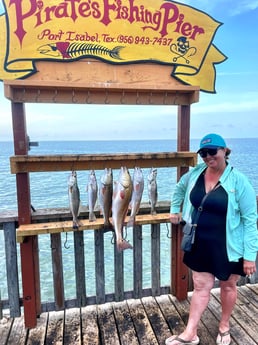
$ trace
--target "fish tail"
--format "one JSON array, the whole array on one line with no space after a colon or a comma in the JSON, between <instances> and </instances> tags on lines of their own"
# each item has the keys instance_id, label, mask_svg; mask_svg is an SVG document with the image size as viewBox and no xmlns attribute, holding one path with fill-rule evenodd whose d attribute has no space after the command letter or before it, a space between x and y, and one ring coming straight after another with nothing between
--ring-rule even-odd
<instances>
[{"instance_id":1,"label":"fish tail","mask_svg":"<svg viewBox=\"0 0 258 345\"><path fill-rule=\"evenodd\" d=\"M96 221L96 217L93 211L89 213L89 222L93 222Z\"/></svg>"},{"instance_id":2,"label":"fish tail","mask_svg":"<svg viewBox=\"0 0 258 345\"><path fill-rule=\"evenodd\" d=\"M113 231L114 230L113 225L109 222L111 221L107 220L105 221L103 226L105 231Z\"/></svg>"},{"instance_id":3,"label":"fish tail","mask_svg":"<svg viewBox=\"0 0 258 345\"><path fill-rule=\"evenodd\" d=\"M111 50L109 52L110 57L113 57L111 58L122 60L122 58L120 56L120 50L124 47L120 46L117 46L115 47Z\"/></svg>"},{"instance_id":4,"label":"fish tail","mask_svg":"<svg viewBox=\"0 0 258 345\"><path fill-rule=\"evenodd\" d=\"M154 207L151 208L151 213L152 215L156 215L157 213Z\"/></svg>"},{"instance_id":5,"label":"fish tail","mask_svg":"<svg viewBox=\"0 0 258 345\"><path fill-rule=\"evenodd\" d=\"M117 242L117 250L120 252L127 249L133 249L133 247L130 243L123 239L121 241Z\"/></svg>"},{"instance_id":6,"label":"fish tail","mask_svg":"<svg viewBox=\"0 0 258 345\"><path fill-rule=\"evenodd\" d=\"M129 221L127 223L127 227L133 227L135 223L135 216L130 216Z\"/></svg>"}]
</instances>

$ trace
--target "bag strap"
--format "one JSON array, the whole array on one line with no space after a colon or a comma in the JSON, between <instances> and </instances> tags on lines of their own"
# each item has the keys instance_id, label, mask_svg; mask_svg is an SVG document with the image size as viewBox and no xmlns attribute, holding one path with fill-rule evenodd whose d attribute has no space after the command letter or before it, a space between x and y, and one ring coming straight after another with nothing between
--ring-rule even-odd
<instances>
[{"instance_id":1,"label":"bag strap","mask_svg":"<svg viewBox=\"0 0 258 345\"><path fill-rule=\"evenodd\" d=\"M195 227L197 227L197 225L200 215L203 210L203 205L205 201L211 192L212 192L218 188L221 184L219 181L214 188L209 191L209 192L205 194L203 198L199 207L198 206L198 211L195 217L194 221L192 225Z\"/></svg>"}]
</instances>

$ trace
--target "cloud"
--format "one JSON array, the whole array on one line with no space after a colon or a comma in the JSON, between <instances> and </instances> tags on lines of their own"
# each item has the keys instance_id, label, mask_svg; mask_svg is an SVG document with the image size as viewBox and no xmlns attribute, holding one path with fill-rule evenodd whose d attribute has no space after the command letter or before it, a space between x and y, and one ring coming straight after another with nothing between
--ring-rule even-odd
<instances>
[{"instance_id":1,"label":"cloud","mask_svg":"<svg viewBox=\"0 0 258 345\"><path fill-rule=\"evenodd\" d=\"M223 7L228 14L232 16L238 15L246 12L254 10L258 8L258 0L237 0L239 1L231 0L216 0L212 1L202 0L182 0L181 2L185 4L209 13L214 10L214 11L221 7Z\"/></svg>"},{"instance_id":2,"label":"cloud","mask_svg":"<svg viewBox=\"0 0 258 345\"><path fill-rule=\"evenodd\" d=\"M254 1L247 0L243 0L241 1L237 1L239 2L234 1L234 6L231 7L230 14L233 16L241 14L247 12L252 11L258 8L258 0L252 0Z\"/></svg>"}]
</instances>

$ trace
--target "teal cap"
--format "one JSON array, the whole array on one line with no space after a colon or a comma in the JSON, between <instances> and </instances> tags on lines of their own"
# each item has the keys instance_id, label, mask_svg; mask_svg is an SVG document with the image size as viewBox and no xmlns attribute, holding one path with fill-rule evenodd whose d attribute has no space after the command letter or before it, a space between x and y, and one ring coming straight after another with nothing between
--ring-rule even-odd
<instances>
[{"instance_id":1,"label":"teal cap","mask_svg":"<svg viewBox=\"0 0 258 345\"><path fill-rule=\"evenodd\" d=\"M203 137L200 142L200 147L198 151L204 148L216 148L220 147L225 148L227 147L226 144L225 140L219 135L218 134L210 133Z\"/></svg>"}]
</instances>

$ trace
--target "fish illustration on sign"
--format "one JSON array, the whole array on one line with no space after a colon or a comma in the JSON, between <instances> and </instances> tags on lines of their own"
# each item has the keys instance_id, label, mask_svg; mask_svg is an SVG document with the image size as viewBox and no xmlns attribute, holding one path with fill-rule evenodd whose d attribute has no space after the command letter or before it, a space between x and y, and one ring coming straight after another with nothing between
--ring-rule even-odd
<instances>
[{"instance_id":1,"label":"fish illustration on sign","mask_svg":"<svg viewBox=\"0 0 258 345\"><path fill-rule=\"evenodd\" d=\"M133 180L133 189L130 204L131 211L129 220L127 224L128 228L130 226L134 226L135 220L135 218L139 210L143 192L144 188L144 179L142 171L139 167L135 167L134 171Z\"/></svg>"},{"instance_id":2,"label":"fish illustration on sign","mask_svg":"<svg viewBox=\"0 0 258 345\"><path fill-rule=\"evenodd\" d=\"M111 168L105 168L105 170L101 178L99 186L99 202L102 215L103 213L104 221L104 228L107 229L112 229L113 227L109 219L111 216L112 206L113 186L113 173Z\"/></svg>"},{"instance_id":3,"label":"fish illustration on sign","mask_svg":"<svg viewBox=\"0 0 258 345\"><path fill-rule=\"evenodd\" d=\"M79 217L80 209L80 193L77 181L77 175L76 171L72 171L71 174L68 179L68 190L69 204L70 210L72 214L73 220L73 229L78 229L80 225L78 218Z\"/></svg>"},{"instance_id":4,"label":"fish illustration on sign","mask_svg":"<svg viewBox=\"0 0 258 345\"><path fill-rule=\"evenodd\" d=\"M40 53L44 55L48 55L54 57L61 57L64 59L74 59L87 56L98 56L107 55L114 59L121 60L123 59L120 56L120 51L125 47L121 46L115 46L112 50L104 46L99 44L85 43L79 43L59 42L47 44L41 46L37 49Z\"/></svg>"},{"instance_id":5,"label":"fish illustration on sign","mask_svg":"<svg viewBox=\"0 0 258 345\"><path fill-rule=\"evenodd\" d=\"M132 193L132 182L130 174L127 167L121 167L118 181L114 182L114 186L112 204L112 217L113 225L115 230L116 238L117 250L120 251L127 249L132 249L132 245L130 243L123 239L123 228L129 205Z\"/></svg>"}]
</instances>

